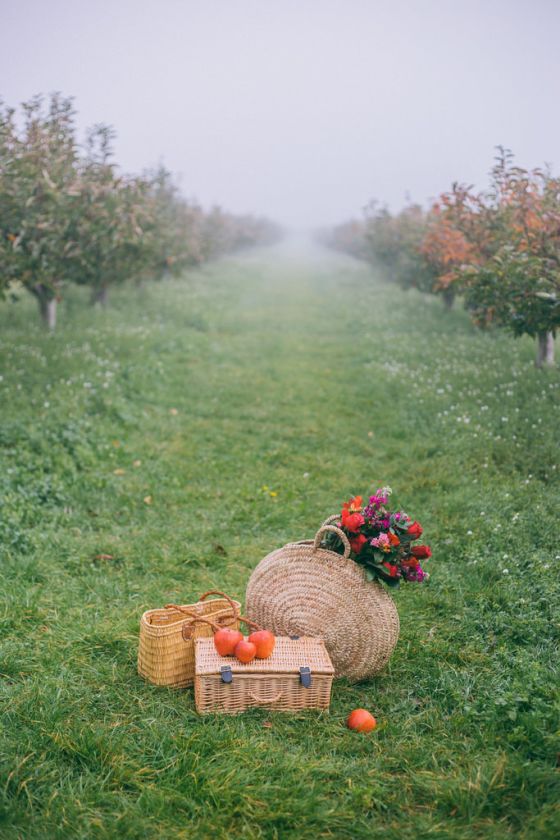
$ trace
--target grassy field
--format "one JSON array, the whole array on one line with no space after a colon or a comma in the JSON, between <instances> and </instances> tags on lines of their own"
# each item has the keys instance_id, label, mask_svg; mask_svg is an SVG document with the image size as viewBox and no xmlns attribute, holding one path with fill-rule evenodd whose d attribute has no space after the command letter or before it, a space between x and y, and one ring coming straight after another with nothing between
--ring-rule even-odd
<instances>
[{"instance_id":1,"label":"grassy field","mask_svg":"<svg viewBox=\"0 0 560 840\"><path fill-rule=\"evenodd\" d=\"M559 837L557 611L560 595L558 521L558 371L534 371L532 342L474 331L463 311L444 314L440 300L396 290L350 259L286 246L216 263L183 280L115 293L109 311L91 311L79 291L70 292L62 307L60 329L52 338L38 328L32 300L0 305L0 511L1 671L0 834L2 838L371 838L554 838ZM399 503L423 524L433 551L430 585L401 587L396 593L402 636L386 672L366 684L335 683L330 713L285 716L258 709L237 718L197 717L191 693L159 689L140 681L134 668L141 611L173 600L185 603L214 586L242 598L250 571L264 554L286 542L309 536L351 493L364 493L388 482ZM348 712L361 705L375 713L380 727L369 737L350 733L343 724Z\"/></svg>"}]
</instances>

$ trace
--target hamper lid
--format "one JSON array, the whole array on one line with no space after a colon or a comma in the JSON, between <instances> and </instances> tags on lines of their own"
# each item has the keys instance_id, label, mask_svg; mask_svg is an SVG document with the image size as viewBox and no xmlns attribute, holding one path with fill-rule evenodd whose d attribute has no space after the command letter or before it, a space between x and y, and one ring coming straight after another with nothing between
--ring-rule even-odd
<instances>
[{"instance_id":1,"label":"hamper lid","mask_svg":"<svg viewBox=\"0 0 560 840\"><path fill-rule=\"evenodd\" d=\"M323 640L311 637L302 637L295 639L288 637L277 637L273 653L266 659L255 659L248 663L242 663L232 656L222 657L217 652L212 638L195 639L195 675L219 675L222 666L230 666L232 673L285 673L299 675L301 667L309 667L312 674L334 675L334 669Z\"/></svg>"}]
</instances>

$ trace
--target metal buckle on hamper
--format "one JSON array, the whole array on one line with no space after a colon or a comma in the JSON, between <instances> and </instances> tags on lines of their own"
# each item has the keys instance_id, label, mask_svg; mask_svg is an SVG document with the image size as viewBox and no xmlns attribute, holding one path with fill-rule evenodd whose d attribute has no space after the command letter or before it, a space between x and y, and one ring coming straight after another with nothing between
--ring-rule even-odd
<instances>
[{"instance_id":1,"label":"metal buckle on hamper","mask_svg":"<svg viewBox=\"0 0 560 840\"><path fill-rule=\"evenodd\" d=\"M310 667L306 666L302 666L299 670L300 674L300 681L304 688L309 688L311 684L311 671Z\"/></svg>"},{"instance_id":2,"label":"metal buckle on hamper","mask_svg":"<svg viewBox=\"0 0 560 840\"><path fill-rule=\"evenodd\" d=\"M220 671L221 679L224 683L231 683L233 679L233 674L230 665L225 665L220 667Z\"/></svg>"}]
</instances>

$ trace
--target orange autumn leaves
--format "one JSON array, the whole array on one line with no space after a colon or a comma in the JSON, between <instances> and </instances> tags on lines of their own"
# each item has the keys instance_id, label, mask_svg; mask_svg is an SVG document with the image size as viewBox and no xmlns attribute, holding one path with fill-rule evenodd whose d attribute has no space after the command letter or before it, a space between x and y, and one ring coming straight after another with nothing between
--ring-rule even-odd
<instances>
[{"instance_id":1,"label":"orange autumn leaves","mask_svg":"<svg viewBox=\"0 0 560 840\"><path fill-rule=\"evenodd\" d=\"M482 266L505 246L520 255L536 257L550 262L557 268L560 258L560 178L555 178L540 169L527 170L512 164L512 155L501 148L493 170L490 188L485 192L475 193L471 187L456 184L433 205L426 218L426 227L419 251L435 273L437 286L443 289L454 283L473 281L474 275L465 274L464 268Z\"/></svg>"},{"instance_id":2,"label":"orange autumn leaves","mask_svg":"<svg viewBox=\"0 0 560 840\"><path fill-rule=\"evenodd\" d=\"M455 228L450 220L445 217L439 207L432 210L432 218L420 248L422 254L435 270L437 274L437 282L441 288L446 288L455 280L455 270L465 264L478 261L477 252L475 246L468 242L463 233Z\"/></svg>"}]
</instances>

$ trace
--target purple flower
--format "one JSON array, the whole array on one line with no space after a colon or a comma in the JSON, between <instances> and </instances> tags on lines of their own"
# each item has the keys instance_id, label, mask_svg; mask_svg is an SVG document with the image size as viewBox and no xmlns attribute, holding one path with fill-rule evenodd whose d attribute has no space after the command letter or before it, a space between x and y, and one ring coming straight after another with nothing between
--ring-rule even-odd
<instances>
[{"instance_id":1,"label":"purple flower","mask_svg":"<svg viewBox=\"0 0 560 840\"><path fill-rule=\"evenodd\" d=\"M421 583L425 578L426 574L420 565L414 568L410 568L406 570L406 580L409 581Z\"/></svg>"},{"instance_id":2,"label":"purple flower","mask_svg":"<svg viewBox=\"0 0 560 840\"><path fill-rule=\"evenodd\" d=\"M363 514L366 519L370 521L370 523L376 527L380 527L380 521L379 517L382 517L382 512L374 505L369 504L364 510Z\"/></svg>"}]
</instances>

